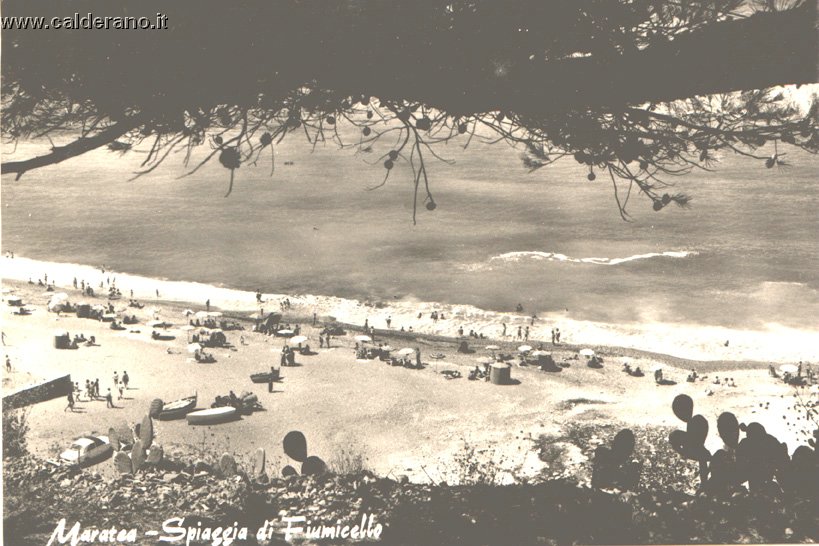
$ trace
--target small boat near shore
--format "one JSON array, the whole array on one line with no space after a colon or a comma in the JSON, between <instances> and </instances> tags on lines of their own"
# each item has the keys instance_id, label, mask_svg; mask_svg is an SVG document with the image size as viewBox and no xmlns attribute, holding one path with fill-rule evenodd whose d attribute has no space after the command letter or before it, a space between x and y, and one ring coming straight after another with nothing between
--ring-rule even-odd
<instances>
[{"instance_id":1,"label":"small boat near shore","mask_svg":"<svg viewBox=\"0 0 819 546\"><path fill-rule=\"evenodd\" d=\"M251 373L250 378L253 383L266 383L278 381L280 378L280 370L273 369L269 372L264 372L252 374Z\"/></svg>"},{"instance_id":2,"label":"small boat near shore","mask_svg":"<svg viewBox=\"0 0 819 546\"><path fill-rule=\"evenodd\" d=\"M235 419L239 416L236 408L231 406L222 406L193 412L186 415L186 418L189 425L205 425L221 423Z\"/></svg>"},{"instance_id":3,"label":"small boat near shore","mask_svg":"<svg viewBox=\"0 0 819 546\"><path fill-rule=\"evenodd\" d=\"M164 405L162 410L157 417L160 420L170 420L182 418L195 409L199 395L195 394L194 395L177 400Z\"/></svg>"}]
</instances>

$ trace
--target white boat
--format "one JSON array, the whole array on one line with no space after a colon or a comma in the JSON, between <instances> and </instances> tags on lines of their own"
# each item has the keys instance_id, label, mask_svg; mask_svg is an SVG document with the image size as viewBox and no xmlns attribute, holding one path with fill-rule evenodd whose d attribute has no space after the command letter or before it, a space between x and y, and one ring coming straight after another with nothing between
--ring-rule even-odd
<instances>
[{"instance_id":1,"label":"white boat","mask_svg":"<svg viewBox=\"0 0 819 546\"><path fill-rule=\"evenodd\" d=\"M213 408L187 413L186 418L189 425L197 425L221 423L234 419L239 415L235 407L228 406Z\"/></svg>"}]
</instances>

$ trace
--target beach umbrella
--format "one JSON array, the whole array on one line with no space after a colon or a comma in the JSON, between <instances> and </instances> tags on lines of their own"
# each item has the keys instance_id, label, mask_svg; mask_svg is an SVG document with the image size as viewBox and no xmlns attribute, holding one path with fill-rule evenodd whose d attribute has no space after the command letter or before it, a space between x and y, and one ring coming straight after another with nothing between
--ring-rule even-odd
<instances>
[{"instance_id":1,"label":"beach umbrella","mask_svg":"<svg viewBox=\"0 0 819 546\"><path fill-rule=\"evenodd\" d=\"M196 312L194 316L201 319L207 318L210 316L208 312L204 311L198 311L200 312Z\"/></svg>"},{"instance_id":2,"label":"beach umbrella","mask_svg":"<svg viewBox=\"0 0 819 546\"><path fill-rule=\"evenodd\" d=\"M480 364L492 364L495 360L489 357L480 357L482 358L477 358L476 361Z\"/></svg>"},{"instance_id":3,"label":"beach umbrella","mask_svg":"<svg viewBox=\"0 0 819 546\"><path fill-rule=\"evenodd\" d=\"M213 312L209 312L208 311L207 316L215 318L222 317L223 315L223 313L221 312L215 311Z\"/></svg>"},{"instance_id":4,"label":"beach umbrella","mask_svg":"<svg viewBox=\"0 0 819 546\"><path fill-rule=\"evenodd\" d=\"M384 345L379 348L383 351L388 351L386 352L392 351L392 347L388 345Z\"/></svg>"},{"instance_id":5,"label":"beach umbrella","mask_svg":"<svg viewBox=\"0 0 819 546\"><path fill-rule=\"evenodd\" d=\"M295 332L292 330L286 329L282 329L277 331L279 335L291 335Z\"/></svg>"},{"instance_id":6,"label":"beach umbrella","mask_svg":"<svg viewBox=\"0 0 819 546\"><path fill-rule=\"evenodd\" d=\"M288 340L293 343L299 344L303 343L307 341L308 337L303 335L299 335L293 337Z\"/></svg>"},{"instance_id":7,"label":"beach umbrella","mask_svg":"<svg viewBox=\"0 0 819 546\"><path fill-rule=\"evenodd\" d=\"M536 350L529 354L532 356L551 356L551 352L539 350Z\"/></svg>"},{"instance_id":8,"label":"beach umbrella","mask_svg":"<svg viewBox=\"0 0 819 546\"><path fill-rule=\"evenodd\" d=\"M487 350L494 351L500 350L500 346L496 345L490 345L486 346L486 348Z\"/></svg>"},{"instance_id":9,"label":"beach umbrella","mask_svg":"<svg viewBox=\"0 0 819 546\"><path fill-rule=\"evenodd\" d=\"M595 352L591 349L585 348L587 349L581 349L579 352L580 355L589 357L594 356Z\"/></svg>"},{"instance_id":10,"label":"beach umbrella","mask_svg":"<svg viewBox=\"0 0 819 546\"><path fill-rule=\"evenodd\" d=\"M415 353L415 349L406 347L397 351L397 354L403 356L409 355Z\"/></svg>"},{"instance_id":11,"label":"beach umbrella","mask_svg":"<svg viewBox=\"0 0 819 546\"><path fill-rule=\"evenodd\" d=\"M365 335L357 335L353 338L357 341L362 342L368 342L372 341L372 337Z\"/></svg>"},{"instance_id":12,"label":"beach umbrella","mask_svg":"<svg viewBox=\"0 0 819 546\"><path fill-rule=\"evenodd\" d=\"M191 331L196 330L196 327L189 325L185 325L180 328L180 330L185 331Z\"/></svg>"},{"instance_id":13,"label":"beach umbrella","mask_svg":"<svg viewBox=\"0 0 819 546\"><path fill-rule=\"evenodd\" d=\"M185 316L189 316L194 314L194 311L193 311L189 309L186 309L181 313Z\"/></svg>"},{"instance_id":14,"label":"beach umbrella","mask_svg":"<svg viewBox=\"0 0 819 546\"><path fill-rule=\"evenodd\" d=\"M798 367L795 365L790 364L786 364L779 367L779 370L784 373L789 373L793 374L798 373Z\"/></svg>"},{"instance_id":15,"label":"beach umbrella","mask_svg":"<svg viewBox=\"0 0 819 546\"><path fill-rule=\"evenodd\" d=\"M201 347L198 343L192 343L187 345L187 349L189 353L193 353L202 348Z\"/></svg>"},{"instance_id":16,"label":"beach umbrella","mask_svg":"<svg viewBox=\"0 0 819 546\"><path fill-rule=\"evenodd\" d=\"M532 346L528 345L522 345L517 348L517 350L520 352L527 352L532 350L533 348Z\"/></svg>"}]
</instances>

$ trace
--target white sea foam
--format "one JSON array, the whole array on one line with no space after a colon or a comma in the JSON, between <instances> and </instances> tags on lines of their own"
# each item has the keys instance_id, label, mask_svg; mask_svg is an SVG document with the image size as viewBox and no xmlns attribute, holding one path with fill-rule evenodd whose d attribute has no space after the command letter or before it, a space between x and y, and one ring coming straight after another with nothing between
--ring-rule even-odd
<instances>
[{"instance_id":1,"label":"white sea foam","mask_svg":"<svg viewBox=\"0 0 819 546\"><path fill-rule=\"evenodd\" d=\"M698 360L752 360L776 362L819 361L819 332L811 328L799 329L771 323L757 329L741 329L689 323L670 323L653 321L609 323L577 320L564 313L541 314L533 326L529 317L522 314L495 312L468 305L418 301L394 301L378 309L357 300L317 295L279 294L264 294L262 307L270 311L277 310L279 301L286 297L290 299L294 311L305 316L315 313L321 317L331 316L343 322L362 325L366 319L376 328L384 328L386 320L390 316L393 329L412 327L415 332L454 336L461 327L466 332L472 330L491 339L502 339L502 322L507 324L507 340L512 340L518 329L530 326L530 340L551 340L551 328L560 328L563 342L581 345L627 347ZM102 273L99 268L81 265L38 261L17 257L0 259L3 278L35 282L45 274L60 288L70 288L75 277L98 289L100 282L106 287L108 279L115 280L126 300L133 289L133 297L150 304L159 290L161 300L190 302L201 307L208 298L214 307L234 311L258 311L254 292L191 282L162 280L110 271ZM444 320L432 321L429 314L434 310L445 316ZM42 303L48 301L48 293L44 293ZM179 317L162 317L172 320Z\"/></svg>"},{"instance_id":2,"label":"white sea foam","mask_svg":"<svg viewBox=\"0 0 819 546\"><path fill-rule=\"evenodd\" d=\"M578 263L584 263L598 265L617 265L637 260L656 258L684 258L698 254L694 251L668 251L657 253L651 253L639 254L621 258L596 257L580 258L571 257L564 254L538 251L514 251L491 257L489 261L494 262L500 261L507 262L519 262L524 260L565 262Z\"/></svg>"}]
</instances>

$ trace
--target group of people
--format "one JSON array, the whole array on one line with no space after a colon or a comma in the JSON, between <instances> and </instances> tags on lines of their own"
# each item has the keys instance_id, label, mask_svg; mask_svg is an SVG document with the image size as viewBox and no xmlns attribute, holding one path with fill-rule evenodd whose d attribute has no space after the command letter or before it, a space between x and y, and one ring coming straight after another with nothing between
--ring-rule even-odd
<instances>
[{"instance_id":1,"label":"group of people","mask_svg":"<svg viewBox=\"0 0 819 546\"><path fill-rule=\"evenodd\" d=\"M332 335L329 329L325 327L319 334L320 348L331 348L331 343Z\"/></svg>"},{"instance_id":2,"label":"group of people","mask_svg":"<svg viewBox=\"0 0 819 546\"><path fill-rule=\"evenodd\" d=\"M81 397L84 393L88 402L102 398L106 399L107 408L114 408L113 394L110 387L103 398L100 393L100 380L97 378L93 380L86 379L84 389L85 390L81 390L78 382L74 383L72 392L69 392L67 396L67 405L64 411L69 411L74 412L76 402L81 401ZM128 389L130 378L127 371L123 371L122 377L115 371L113 375L113 385L118 391L118 400L124 399L124 391Z\"/></svg>"},{"instance_id":3,"label":"group of people","mask_svg":"<svg viewBox=\"0 0 819 546\"><path fill-rule=\"evenodd\" d=\"M479 333L474 330L470 329L467 335L468 337L476 339L485 339L485 337L483 333ZM464 330L462 326L458 328L458 336L460 337L464 337Z\"/></svg>"}]
</instances>

